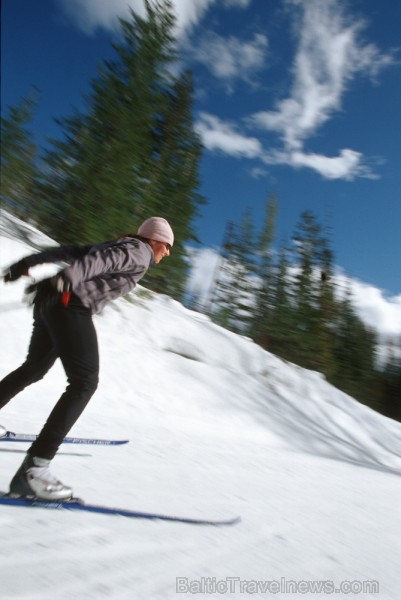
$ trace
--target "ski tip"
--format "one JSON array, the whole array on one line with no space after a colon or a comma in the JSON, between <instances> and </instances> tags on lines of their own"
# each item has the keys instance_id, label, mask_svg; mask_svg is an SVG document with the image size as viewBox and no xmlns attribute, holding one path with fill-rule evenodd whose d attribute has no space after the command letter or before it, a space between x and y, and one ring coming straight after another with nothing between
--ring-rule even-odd
<instances>
[{"instance_id":1,"label":"ski tip","mask_svg":"<svg viewBox=\"0 0 401 600\"><path fill-rule=\"evenodd\" d=\"M218 521L216 521L216 524L219 525L230 525L239 524L237 523L241 522L241 516L237 516L229 519Z\"/></svg>"},{"instance_id":2,"label":"ski tip","mask_svg":"<svg viewBox=\"0 0 401 600\"><path fill-rule=\"evenodd\" d=\"M240 516L235 517L228 518L224 518L218 519L220 518L213 519L201 518L203 517L193 519L189 518L188 519L184 518L178 518L176 519L190 524L199 525L209 525L218 527L223 526L227 526L237 524L242 520Z\"/></svg>"}]
</instances>

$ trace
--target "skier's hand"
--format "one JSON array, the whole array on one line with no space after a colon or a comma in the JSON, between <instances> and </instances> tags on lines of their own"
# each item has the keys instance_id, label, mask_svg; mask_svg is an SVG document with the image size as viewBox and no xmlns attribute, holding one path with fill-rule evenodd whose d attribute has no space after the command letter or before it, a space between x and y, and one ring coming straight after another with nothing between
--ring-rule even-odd
<instances>
[{"instance_id":1,"label":"skier's hand","mask_svg":"<svg viewBox=\"0 0 401 600\"><path fill-rule=\"evenodd\" d=\"M29 276L29 266L27 263L26 259L22 259L19 261L11 265L6 269L4 277L4 282L12 282L18 280L22 276Z\"/></svg>"},{"instance_id":2,"label":"skier's hand","mask_svg":"<svg viewBox=\"0 0 401 600\"><path fill-rule=\"evenodd\" d=\"M68 306L70 298L69 285L66 283L61 275L57 275L29 285L25 290L27 299L30 304L39 304L43 306L51 306L57 304L60 300L64 306Z\"/></svg>"},{"instance_id":3,"label":"skier's hand","mask_svg":"<svg viewBox=\"0 0 401 600\"><path fill-rule=\"evenodd\" d=\"M37 282L32 283L26 287L26 294L33 294L37 297L43 298L48 297L52 297L58 294L57 283L57 276L52 276L54 277L47 278Z\"/></svg>"}]
</instances>

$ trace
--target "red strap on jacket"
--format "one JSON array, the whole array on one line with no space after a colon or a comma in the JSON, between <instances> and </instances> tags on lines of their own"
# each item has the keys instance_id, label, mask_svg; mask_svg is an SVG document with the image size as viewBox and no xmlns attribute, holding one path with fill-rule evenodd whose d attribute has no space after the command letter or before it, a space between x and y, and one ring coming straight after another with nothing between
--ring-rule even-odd
<instances>
[{"instance_id":1,"label":"red strap on jacket","mask_svg":"<svg viewBox=\"0 0 401 600\"><path fill-rule=\"evenodd\" d=\"M70 301L71 295L72 294L68 291L64 291L61 295L61 301L64 306L64 307L68 307Z\"/></svg>"}]
</instances>

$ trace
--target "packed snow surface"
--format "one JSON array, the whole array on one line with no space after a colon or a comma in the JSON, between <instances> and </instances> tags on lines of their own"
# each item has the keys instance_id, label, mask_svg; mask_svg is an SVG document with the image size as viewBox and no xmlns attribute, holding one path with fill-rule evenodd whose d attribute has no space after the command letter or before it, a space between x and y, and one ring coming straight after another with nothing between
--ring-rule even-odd
<instances>
[{"instance_id":1,"label":"packed snow surface","mask_svg":"<svg viewBox=\"0 0 401 600\"><path fill-rule=\"evenodd\" d=\"M131 439L128 446L63 446L52 464L52 471L88 502L184 516L214 518L241 515L241 522L234 526L210 527L155 521L130 520L123 517L0 506L0 596L2 600L177 600L181 598L321 598L401 600L401 425L374 412L328 384L323 376L280 360L249 340L216 326L206 316L190 311L177 302L139 287L129 297L112 303L95 319L101 354L100 387L70 435ZM1 378L19 365L25 357L32 325L31 308L22 302L25 281L0 285ZM61 366L58 362L42 381L25 390L1 411L0 422L10 430L37 433L67 382ZM0 223L0 269L52 241L3 211ZM0 489L7 491L10 478L20 464L27 445L0 442ZM44 265L31 271L35 279L55 271Z\"/></svg>"}]
</instances>

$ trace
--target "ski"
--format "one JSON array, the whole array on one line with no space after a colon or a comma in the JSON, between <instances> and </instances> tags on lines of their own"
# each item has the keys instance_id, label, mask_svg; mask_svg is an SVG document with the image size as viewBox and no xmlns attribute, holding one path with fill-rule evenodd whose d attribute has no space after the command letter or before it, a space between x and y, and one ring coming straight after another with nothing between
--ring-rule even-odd
<instances>
[{"instance_id":1,"label":"ski","mask_svg":"<svg viewBox=\"0 0 401 600\"><path fill-rule=\"evenodd\" d=\"M93 454L81 452L68 452L58 451L56 456L61 456L82 457L91 457L92 455ZM11 448L0 448L0 452L2 453L21 454L26 455L26 450L18 449L17 450L14 446L11 450Z\"/></svg>"},{"instance_id":2,"label":"ski","mask_svg":"<svg viewBox=\"0 0 401 600\"><path fill-rule=\"evenodd\" d=\"M60 510L89 512L107 515L116 515L136 519L157 520L175 522L197 525L204 525L217 526L230 525L240 522L240 517L220 519L196 518L144 512L101 505L87 504L80 499L75 499L64 501L50 501L32 498L21 497L17 498L11 497L1 492L0 497L0 504L9 506L24 507L32 507L46 509Z\"/></svg>"},{"instance_id":3,"label":"ski","mask_svg":"<svg viewBox=\"0 0 401 600\"><path fill-rule=\"evenodd\" d=\"M65 437L62 443L76 444L99 445L119 445L126 444L130 441L127 439L118 440L108 439L86 438L78 437ZM0 442L32 442L37 439L37 435L33 434L16 433L11 431L7 431L1 438L0 436Z\"/></svg>"}]
</instances>

